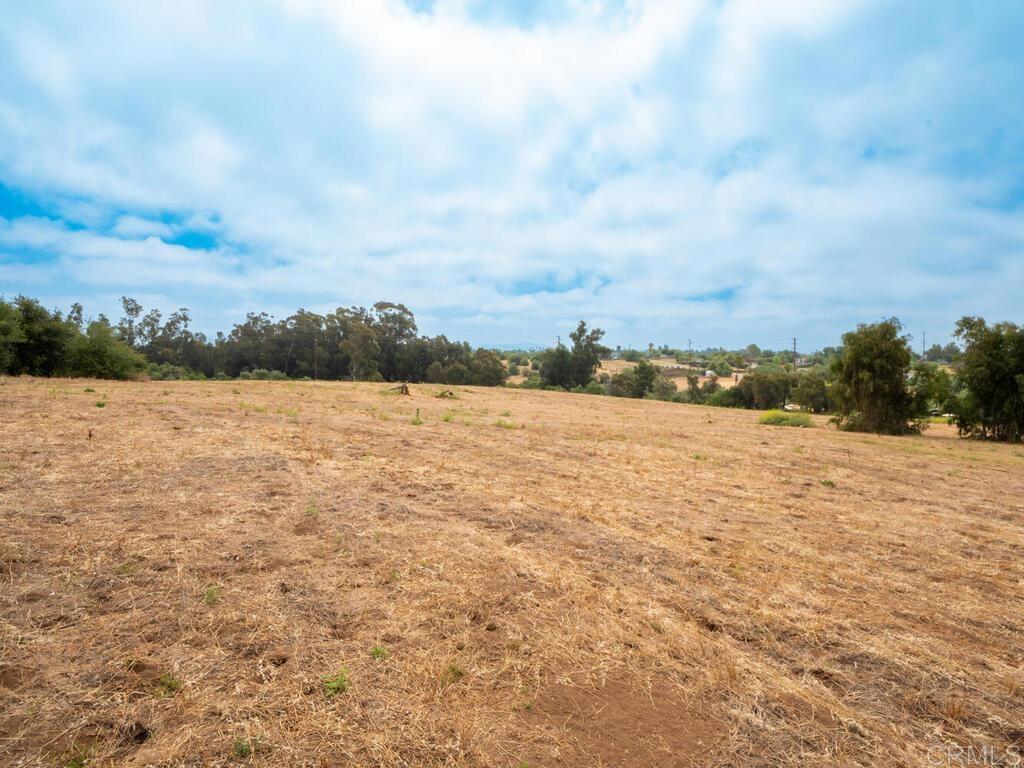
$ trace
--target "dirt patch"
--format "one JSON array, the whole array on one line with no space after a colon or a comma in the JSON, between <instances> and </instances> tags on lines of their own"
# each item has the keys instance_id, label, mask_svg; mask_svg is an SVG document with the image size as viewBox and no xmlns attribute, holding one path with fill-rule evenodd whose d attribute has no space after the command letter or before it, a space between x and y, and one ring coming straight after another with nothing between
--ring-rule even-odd
<instances>
[{"instance_id":1,"label":"dirt patch","mask_svg":"<svg viewBox=\"0 0 1024 768\"><path fill-rule=\"evenodd\" d=\"M648 766L652 768L677 768L701 764L725 737L725 724L710 713L685 701L665 683L658 682L648 685L624 677L595 684L551 684L544 687L522 718L537 736L526 759L527 765L596 768L616 766Z\"/></svg>"}]
</instances>

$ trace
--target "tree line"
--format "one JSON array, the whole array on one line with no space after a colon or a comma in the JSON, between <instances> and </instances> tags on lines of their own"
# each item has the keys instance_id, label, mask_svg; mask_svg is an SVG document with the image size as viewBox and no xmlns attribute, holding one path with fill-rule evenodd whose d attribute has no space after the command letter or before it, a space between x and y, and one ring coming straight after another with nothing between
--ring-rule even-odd
<instances>
[{"instance_id":1,"label":"tree line","mask_svg":"<svg viewBox=\"0 0 1024 768\"><path fill-rule=\"evenodd\" d=\"M769 358L756 368L748 368L734 387L723 388L714 376L703 381L693 371L687 371L685 391L649 360L656 354L679 353L667 348L629 355L618 349L620 357L637 361L634 366L613 375L598 371L599 358L611 351L599 344L604 332L599 329L588 330L583 321L571 335L572 347L559 345L538 355L539 369L522 386L595 394L763 410L780 408L792 402L811 412L833 414L833 420L841 429L899 435L921 432L934 416L943 415L956 425L961 436L1010 441L1024 440L1024 329L1010 322L990 326L980 317L963 317L955 328L956 345L934 346L920 356L914 354L899 321L893 317L873 324L863 324L843 335L843 345L808 356L810 365L802 371L796 368L796 359L768 352ZM715 351L719 361L731 374L747 354L746 365L766 355L753 345L741 352Z\"/></svg>"},{"instance_id":2,"label":"tree line","mask_svg":"<svg viewBox=\"0 0 1024 768\"><path fill-rule=\"evenodd\" d=\"M748 365L741 379L729 389L688 369L684 391L649 360L658 350L622 356L637 360L636 365L612 375L599 371L600 361L612 353L602 342L604 332L581 321L569 335L570 342L528 356L510 355L512 368L528 365L526 386L596 394L755 409L773 409L793 402L812 412L831 413L839 428L893 434L920 432L934 414L947 414L964 436L1012 441L1024 440L1024 329L1010 322L989 325L979 317L963 317L955 328L956 345L934 346L921 357L914 354L899 322L894 317L844 333L842 346L809 355L810 366L798 372L796 356L748 347L743 351L705 350L703 362L734 372L734 366ZM265 313L251 313L226 334L219 332L212 339L191 330L189 310L182 308L164 318L159 310L146 311L136 300L122 296L123 315L115 324L103 315L87 322L78 303L66 313L46 309L36 299L22 296L0 301L0 374L63 375L101 378L296 378L373 381L400 381L489 386L503 385L510 372L497 352L438 336L420 336L413 313L402 304L378 302L369 309L349 306L323 315L301 309L277 322Z\"/></svg>"},{"instance_id":3,"label":"tree line","mask_svg":"<svg viewBox=\"0 0 1024 768\"><path fill-rule=\"evenodd\" d=\"M213 339L190 329L190 312L182 307L165 318L159 310L146 311L134 298L122 297L123 316L115 323L103 315L86 323L81 305L75 304L67 314L45 308L35 299L20 295L11 301L0 300L0 373L46 376L63 375L124 379L145 375L154 379L193 378L300 378L341 380L426 382L491 386L503 383L508 373L498 353L441 337L420 336L413 313L401 304L378 302L372 308L352 307L321 315L301 309L279 322L264 313L251 313L226 334L219 331Z\"/></svg>"}]
</instances>

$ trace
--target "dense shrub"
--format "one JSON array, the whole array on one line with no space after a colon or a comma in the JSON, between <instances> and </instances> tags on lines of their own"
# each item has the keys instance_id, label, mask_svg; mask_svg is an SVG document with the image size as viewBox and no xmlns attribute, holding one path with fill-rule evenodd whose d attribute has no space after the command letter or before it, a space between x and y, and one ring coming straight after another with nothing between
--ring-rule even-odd
<instances>
[{"instance_id":1,"label":"dense shrub","mask_svg":"<svg viewBox=\"0 0 1024 768\"><path fill-rule=\"evenodd\" d=\"M269 370L260 368L250 371L244 371L239 374L238 378L242 380L267 380L274 381L287 380L288 378L284 372L276 370Z\"/></svg>"},{"instance_id":2,"label":"dense shrub","mask_svg":"<svg viewBox=\"0 0 1024 768\"><path fill-rule=\"evenodd\" d=\"M675 399L678 393L678 389L676 383L670 379L662 376L657 376L652 384L650 391L646 395L648 398L666 401L671 401Z\"/></svg>"},{"instance_id":3,"label":"dense shrub","mask_svg":"<svg viewBox=\"0 0 1024 768\"><path fill-rule=\"evenodd\" d=\"M151 362L147 367L147 376L152 380L156 381L179 380L203 380L206 378L204 374L179 366L175 366L168 363L157 364ZM218 375L225 380L227 378L222 372Z\"/></svg>"},{"instance_id":4,"label":"dense shrub","mask_svg":"<svg viewBox=\"0 0 1024 768\"><path fill-rule=\"evenodd\" d=\"M709 396L704 402L708 405L723 407L741 408L745 408L749 407L747 399L742 390L737 386L730 388L721 388Z\"/></svg>"},{"instance_id":5,"label":"dense shrub","mask_svg":"<svg viewBox=\"0 0 1024 768\"><path fill-rule=\"evenodd\" d=\"M69 375L93 378L126 379L133 378L141 374L146 368L146 359L117 338L109 324L102 322L91 322L84 333L75 335L68 341L64 354L64 367L62 372Z\"/></svg>"},{"instance_id":6,"label":"dense shrub","mask_svg":"<svg viewBox=\"0 0 1024 768\"><path fill-rule=\"evenodd\" d=\"M758 420L759 424L778 426L805 427L813 427L813 420L808 414L796 412L788 412L781 410L770 410L761 416Z\"/></svg>"}]
</instances>

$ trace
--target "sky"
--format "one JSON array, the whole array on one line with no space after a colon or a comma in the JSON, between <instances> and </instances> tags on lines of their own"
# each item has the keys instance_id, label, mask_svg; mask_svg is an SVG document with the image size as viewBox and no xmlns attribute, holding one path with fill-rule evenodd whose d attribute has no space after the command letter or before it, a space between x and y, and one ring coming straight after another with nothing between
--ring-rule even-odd
<instances>
[{"instance_id":1,"label":"sky","mask_svg":"<svg viewBox=\"0 0 1024 768\"><path fill-rule=\"evenodd\" d=\"M0 30L0 295L29 294L56 308L82 302L88 315L119 317L122 294L165 312L188 306L196 331L228 330L253 310L283 318L299 307L318 312L383 300L406 303L422 331L485 345L548 344L584 319L605 329L610 345L743 346L821 348L858 324L896 315L915 339L946 343L960 315L1024 322L1024 4L1017 0L668 0L407 0L147 0L8 3Z\"/></svg>"}]
</instances>

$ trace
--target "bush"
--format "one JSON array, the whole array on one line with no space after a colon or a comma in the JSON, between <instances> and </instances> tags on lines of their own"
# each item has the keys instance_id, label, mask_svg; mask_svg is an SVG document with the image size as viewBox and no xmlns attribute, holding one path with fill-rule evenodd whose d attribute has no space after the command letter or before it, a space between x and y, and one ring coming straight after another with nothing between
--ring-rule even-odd
<instances>
[{"instance_id":1,"label":"bush","mask_svg":"<svg viewBox=\"0 0 1024 768\"><path fill-rule=\"evenodd\" d=\"M84 334L75 335L68 342L65 350L64 373L74 376L109 379L129 379L137 376L145 370L146 364L144 357L133 350L117 338L109 324L102 322L91 322Z\"/></svg>"},{"instance_id":2,"label":"bush","mask_svg":"<svg viewBox=\"0 0 1024 768\"><path fill-rule=\"evenodd\" d=\"M276 370L269 370L260 368L252 371L244 371L240 373L238 378L242 380L260 380L279 381L288 379L287 375L283 372Z\"/></svg>"},{"instance_id":3,"label":"bush","mask_svg":"<svg viewBox=\"0 0 1024 768\"><path fill-rule=\"evenodd\" d=\"M762 415L758 420L759 424L778 426L803 427L813 427L813 420L808 414L799 412L793 413L780 410L770 410Z\"/></svg>"},{"instance_id":4,"label":"bush","mask_svg":"<svg viewBox=\"0 0 1024 768\"><path fill-rule=\"evenodd\" d=\"M596 381L591 380L584 389L585 394L598 395L606 395L607 391L606 388Z\"/></svg>"},{"instance_id":5,"label":"bush","mask_svg":"<svg viewBox=\"0 0 1024 768\"><path fill-rule=\"evenodd\" d=\"M185 380L205 380L205 375L190 369L165 363L158 364L154 363L150 363L147 368L147 375L151 380L158 381ZM220 374L225 379L229 378L223 374Z\"/></svg>"},{"instance_id":6,"label":"bush","mask_svg":"<svg viewBox=\"0 0 1024 768\"><path fill-rule=\"evenodd\" d=\"M745 408L749 407L743 392L737 386L729 389L721 388L717 391L711 394L704 402L708 405L722 407L741 408Z\"/></svg>"},{"instance_id":7,"label":"bush","mask_svg":"<svg viewBox=\"0 0 1024 768\"><path fill-rule=\"evenodd\" d=\"M675 399L677 394L677 386L675 382L663 376L657 376L646 396L652 399L667 401L671 401Z\"/></svg>"}]
</instances>

